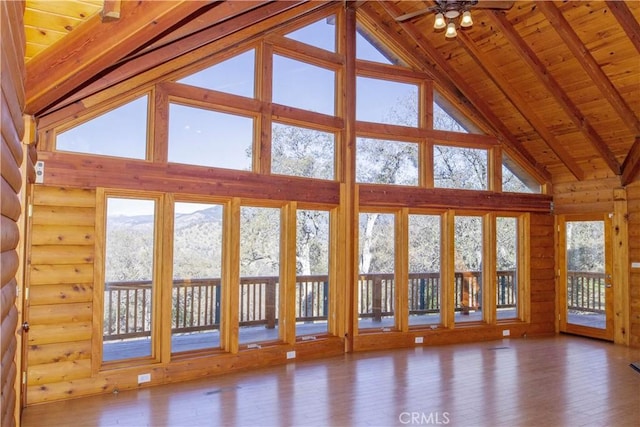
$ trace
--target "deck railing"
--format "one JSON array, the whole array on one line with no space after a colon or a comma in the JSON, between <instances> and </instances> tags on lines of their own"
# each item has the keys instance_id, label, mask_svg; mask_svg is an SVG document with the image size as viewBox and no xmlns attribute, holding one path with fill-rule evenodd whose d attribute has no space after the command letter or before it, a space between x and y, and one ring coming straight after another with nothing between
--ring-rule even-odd
<instances>
[{"instance_id":1,"label":"deck railing","mask_svg":"<svg viewBox=\"0 0 640 427\"><path fill-rule=\"evenodd\" d=\"M111 282L106 284L104 306L104 340L110 340L149 336L151 328L151 281L134 281L130 282ZM217 278L206 279L174 280L172 292L172 331L178 333L218 329L220 324L221 304L221 280ZM239 302L239 326L264 325L268 328L275 327L278 317L279 282L277 277L244 277L240 279ZM358 279L359 295L358 308L360 317L377 320L394 314L394 274L364 274ZM319 321L327 319L329 284L327 275L298 276L296 287L296 321ZM569 272L569 309L597 312L604 311L604 275L596 273ZM415 315L440 312L441 291L440 277L438 273L409 274L408 305L409 313ZM480 308L482 299L481 272L456 272L455 277L455 310L461 312ZM497 271L497 308L516 308L515 271Z\"/></svg>"},{"instance_id":2,"label":"deck railing","mask_svg":"<svg viewBox=\"0 0 640 427\"><path fill-rule=\"evenodd\" d=\"M567 308L574 311L594 313L605 313L605 294L606 282L604 273L581 272L575 271L568 271L567 276Z\"/></svg>"}]
</instances>

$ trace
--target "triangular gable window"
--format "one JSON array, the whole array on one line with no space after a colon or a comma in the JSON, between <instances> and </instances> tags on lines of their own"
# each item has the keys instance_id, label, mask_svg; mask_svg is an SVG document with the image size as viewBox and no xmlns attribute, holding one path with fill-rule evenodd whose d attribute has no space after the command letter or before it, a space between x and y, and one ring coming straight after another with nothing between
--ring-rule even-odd
<instances>
[{"instance_id":1,"label":"triangular gable window","mask_svg":"<svg viewBox=\"0 0 640 427\"><path fill-rule=\"evenodd\" d=\"M541 193L541 184L511 158L507 154L503 152L502 157L502 188L503 192L536 193Z\"/></svg>"},{"instance_id":2,"label":"triangular gable window","mask_svg":"<svg viewBox=\"0 0 640 427\"><path fill-rule=\"evenodd\" d=\"M179 80L177 82L208 89L219 91L246 97L254 98L255 76L255 52L253 49L216 64Z\"/></svg>"},{"instance_id":3,"label":"triangular gable window","mask_svg":"<svg viewBox=\"0 0 640 427\"><path fill-rule=\"evenodd\" d=\"M436 91L434 91L433 116L433 129L453 132L479 134L484 134L478 127L461 112L456 107L452 105Z\"/></svg>"},{"instance_id":4,"label":"triangular gable window","mask_svg":"<svg viewBox=\"0 0 640 427\"><path fill-rule=\"evenodd\" d=\"M68 130L59 133L56 138L56 150L80 153L138 159L146 159L148 96L143 96L104 113Z\"/></svg>"},{"instance_id":5,"label":"triangular gable window","mask_svg":"<svg viewBox=\"0 0 640 427\"><path fill-rule=\"evenodd\" d=\"M336 52L335 16L330 16L287 34L286 37L316 47L332 52Z\"/></svg>"},{"instance_id":6,"label":"triangular gable window","mask_svg":"<svg viewBox=\"0 0 640 427\"><path fill-rule=\"evenodd\" d=\"M356 35L356 59L386 64L405 66L405 64L386 46L365 29L358 24Z\"/></svg>"}]
</instances>

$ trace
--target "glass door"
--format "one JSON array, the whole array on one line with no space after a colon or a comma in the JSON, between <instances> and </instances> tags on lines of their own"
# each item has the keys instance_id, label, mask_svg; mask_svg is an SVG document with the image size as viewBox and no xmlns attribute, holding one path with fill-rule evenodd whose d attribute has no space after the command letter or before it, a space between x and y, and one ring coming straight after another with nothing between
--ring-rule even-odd
<instances>
[{"instance_id":1,"label":"glass door","mask_svg":"<svg viewBox=\"0 0 640 427\"><path fill-rule=\"evenodd\" d=\"M613 340L612 287L610 256L610 218L599 216L561 217L559 230L561 255L560 270L561 283L560 290L560 331L604 339Z\"/></svg>"}]
</instances>

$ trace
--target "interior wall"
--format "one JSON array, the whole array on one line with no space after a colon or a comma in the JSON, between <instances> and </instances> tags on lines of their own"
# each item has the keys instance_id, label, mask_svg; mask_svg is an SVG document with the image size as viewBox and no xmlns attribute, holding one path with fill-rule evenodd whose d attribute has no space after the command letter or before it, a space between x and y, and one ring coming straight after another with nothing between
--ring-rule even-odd
<instances>
[{"instance_id":1,"label":"interior wall","mask_svg":"<svg viewBox=\"0 0 640 427\"><path fill-rule=\"evenodd\" d=\"M0 15L2 32L0 49L2 53L1 130L2 137L0 159L1 157L0 220L1 227L0 278L1 308L0 313L1 330L0 349L1 425L9 427L17 424L17 404L19 396L16 380L18 376L19 339L16 333L20 317L20 313L17 304L19 282L16 278L20 265L18 250L21 239L21 229L19 225L22 212L20 199L23 186L23 174L21 169L25 156L22 141L25 130L23 117L24 101L24 56L25 42L23 24L24 2L2 1L0 5Z\"/></svg>"},{"instance_id":2,"label":"interior wall","mask_svg":"<svg viewBox=\"0 0 640 427\"><path fill-rule=\"evenodd\" d=\"M640 180L635 180L637 181L627 187L627 198L629 229L629 256L631 263L636 263L640 263ZM630 318L629 344L633 347L640 348L640 267L633 268L633 264L630 273L630 296L629 300Z\"/></svg>"}]
</instances>

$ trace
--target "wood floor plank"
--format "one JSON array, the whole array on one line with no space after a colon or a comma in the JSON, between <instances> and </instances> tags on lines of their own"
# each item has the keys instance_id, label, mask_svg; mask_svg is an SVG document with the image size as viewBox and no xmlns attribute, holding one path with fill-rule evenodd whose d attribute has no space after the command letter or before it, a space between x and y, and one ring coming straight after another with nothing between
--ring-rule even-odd
<instances>
[{"instance_id":1,"label":"wood floor plank","mask_svg":"<svg viewBox=\"0 0 640 427\"><path fill-rule=\"evenodd\" d=\"M640 425L640 374L630 367L630 363L640 360L640 350L584 338L562 335L554 337L519 339L388 351L366 352L214 377L194 381L26 407L21 426L193 426L208 425L231 426L390 426L435 424L457 426L631 426Z\"/></svg>"}]
</instances>

